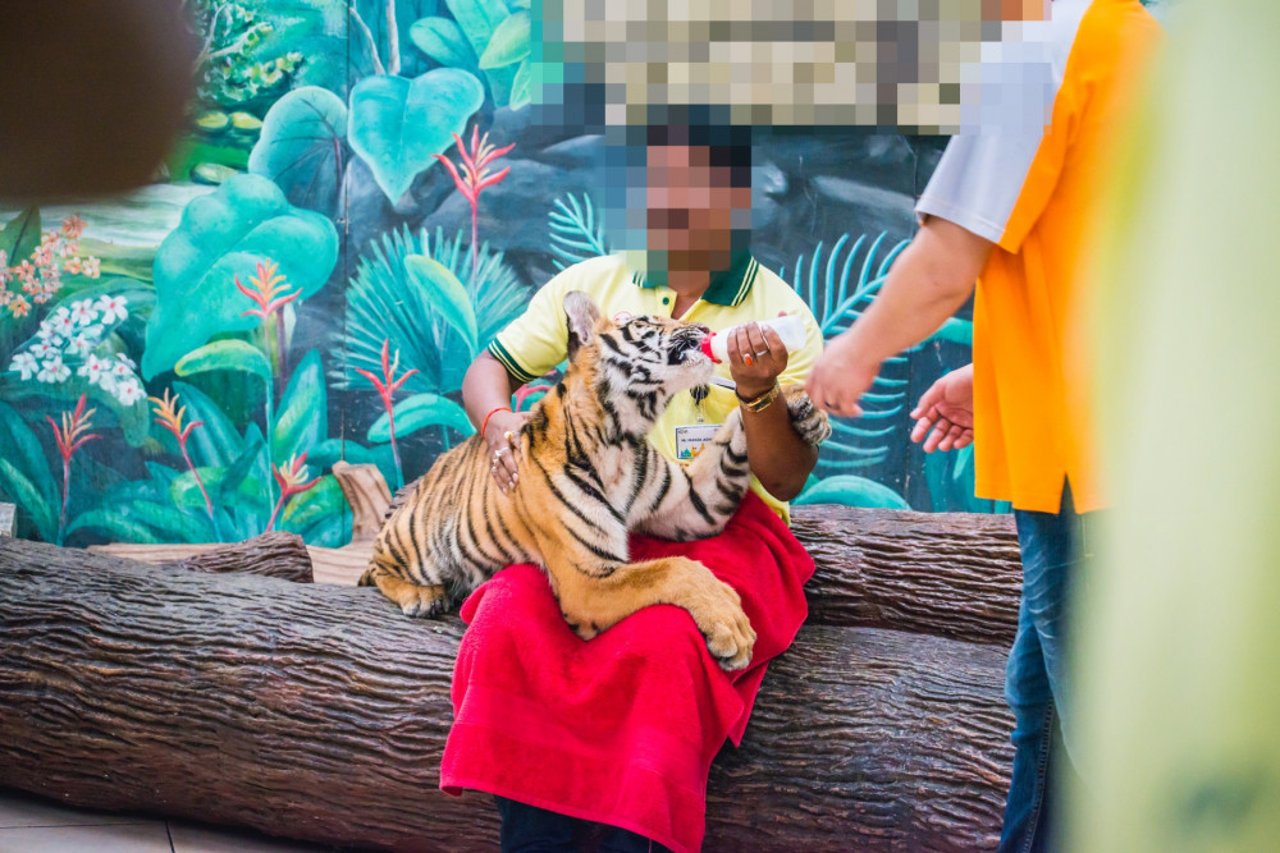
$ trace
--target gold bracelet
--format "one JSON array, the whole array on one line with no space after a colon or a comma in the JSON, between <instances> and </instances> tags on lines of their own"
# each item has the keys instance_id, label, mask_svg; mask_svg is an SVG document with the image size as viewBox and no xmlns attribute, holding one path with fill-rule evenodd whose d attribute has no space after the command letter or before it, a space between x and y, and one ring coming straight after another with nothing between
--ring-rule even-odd
<instances>
[{"instance_id":1,"label":"gold bracelet","mask_svg":"<svg viewBox=\"0 0 1280 853\"><path fill-rule=\"evenodd\" d=\"M770 389L756 397L749 400L742 398L741 395L737 395L741 405L748 410L754 413L758 413L768 408L778 396L780 392L780 386L775 382Z\"/></svg>"}]
</instances>

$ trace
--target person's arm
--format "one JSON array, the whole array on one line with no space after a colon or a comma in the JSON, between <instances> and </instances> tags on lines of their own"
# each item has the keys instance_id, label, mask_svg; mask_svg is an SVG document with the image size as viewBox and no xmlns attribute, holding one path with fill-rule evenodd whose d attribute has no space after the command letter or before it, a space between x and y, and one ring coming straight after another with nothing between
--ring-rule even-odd
<instances>
[{"instance_id":1,"label":"person's arm","mask_svg":"<svg viewBox=\"0 0 1280 853\"><path fill-rule=\"evenodd\" d=\"M522 385L522 381L511 375L501 363L486 351L481 353L472 363L465 374L462 389L463 404L469 418L478 431L483 430L483 438L490 450L491 470L495 480L504 492L515 487L517 480L517 455L519 451L518 441L508 439L507 435L516 436L529 415L528 411L516 413L510 410L511 395Z\"/></svg>"},{"instance_id":2,"label":"person's arm","mask_svg":"<svg viewBox=\"0 0 1280 853\"><path fill-rule=\"evenodd\" d=\"M860 416L859 397L869 389L885 359L927 338L969 298L994 243L942 218L930 217L891 269L881 293L857 322L828 346L809 377L806 388L815 403L835 415Z\"/></svg>"},{"instance_id":3,"label":"person's arm","mask_svg":"<svg viewBox=\"0 0 1280 853\"><path fill-rule=\"evenodd\" d=\"M745 406L740 406L747 439L749 467L765 489L777 499L787 502L799 494L817 461L818 451L802 439L792 426L785 399L779 394L774 401L761 411L753 412ZM730 368L740 400L751 400L771 390L787 367L788 352L775 332L761 329L758 324L753 323L743 327L730 339L728 351ZM743 356L751 354L751 365L747 364Z\"/></svg>"}]
</instances>

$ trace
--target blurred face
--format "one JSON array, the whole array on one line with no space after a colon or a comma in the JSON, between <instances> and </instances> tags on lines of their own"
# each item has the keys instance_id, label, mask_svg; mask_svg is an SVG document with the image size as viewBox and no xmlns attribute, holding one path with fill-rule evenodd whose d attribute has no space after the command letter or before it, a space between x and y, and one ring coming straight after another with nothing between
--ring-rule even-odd
<instances>
[{"instance_id":1,"label":"blurred face","mask_svg":"<svg viewBox=\"0 0 1280 853\"><path fill-rule=\"evenodd\" d=\"M664 255L668 272L712 272L728 268L731 262L732 228L735 218L740 226L749 215L751 204L750 188L732 186L729 166L710 166L710 149L703 147L677 146L649 146L647 150L647 248L649 252Z\"/></svg>"}]
</instances>

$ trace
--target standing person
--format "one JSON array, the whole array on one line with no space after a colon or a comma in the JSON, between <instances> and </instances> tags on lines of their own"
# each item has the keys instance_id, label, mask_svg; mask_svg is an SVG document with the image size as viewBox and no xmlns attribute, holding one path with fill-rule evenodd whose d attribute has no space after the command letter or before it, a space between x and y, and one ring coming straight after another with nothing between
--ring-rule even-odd
<instances>
[{"instance_id":1,"label":"standing person","mask_svg":"<svg viewBox=\"0 0 1280 853\"><path fill-rule=\"evenodd\" d=\"M608 826L601 850L697 850L704 834L706 785L711 761L727 739L739 743L767 662L788 647L808 612L802 589L814 566L785 523L788 500L800 492L818 454L794 429L778 384L801 384L821 350L821 333L804 302L785 282L750 258L741 224L750 212L750 142L743 129L710 125L693 117L649 126L646 141L647 218L648 276L639 275L616 256L594 258L567 268L538 291L525 311L472 363L463 386L464 406L490 446L493 475L502 489L519 489L513 441L525 415L509 411L512 392L522 384L552 369L566 358L569 334L563 304L568 291L587 293L606 319L620 313L670 316L717 330L737 326L718 376L735 381L737 391L712 385L705 396L683 391L672 400L647 439L672 460L692 424L721 424L736 407L742 409L752 489L722 535L686 544L633 538L629 559L678 554L697 559L738 592L757 637L750 668L730 674L717 667L688 612L669 606L645 607L584 644L567 626L543 573L526 564L505 569L478 589L461 608L469 627L461 642L453 686L455 718L441 763L441 787L450 793L472 788L497 795L503 851L575 850L588 821ZM784 313L802 316L807 334L804 346L789 354L776 334L753 323Z\"/></svg>"},{"instance_id":2,"label":"standing person","mask_svg":"<svg viewBox=\"0 0 1280 853\"><path fill-rule=\"evenodd\" d=\"M1055 0L1049 20L1022 24L1023 39L992 46L981 67L980 101L966 115L962 133L953 138L917 206L922 228L892 268L881 296L847 333L832 343L813 371L807 387L816 402L836 414L857 415L857 399L869 388L884 359L927 337L971 296L976 282L972 403L977 495L1013 502L1025 572L1018 630L1008 663L1006 693L1015 717L1013 773L999 849L1006 851L1036 850L1050 843L1050 774L1072 772L1072 692L1065 676L1065 605L1093 513L1105 504L1094 459L1087 350L1074 344L1085 336L1074 325L1094 213L1109 177L1115 128L1129 111L1133 90L1159 38L1159 26L1137 0ZM943 397L963 397L964 376L948 376L935 391ZM924 400L917 431L926 431L943 413L931 400ZM944 438L960 439L964 425L946 421Z\"/></svg>"}]
</instances>

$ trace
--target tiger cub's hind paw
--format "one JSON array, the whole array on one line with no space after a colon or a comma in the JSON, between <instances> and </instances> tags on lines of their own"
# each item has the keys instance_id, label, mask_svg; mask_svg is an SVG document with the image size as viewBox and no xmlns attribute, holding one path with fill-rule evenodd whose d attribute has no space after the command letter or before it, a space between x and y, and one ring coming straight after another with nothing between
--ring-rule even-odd
<instances>
[{"instance_id":1,"label":"tiger cub's hind paw","mask_svg":"<svg viewBox=\"0 0 1280 853\"><path fill-rule=\"evenodd\" d=\"M784 388L784 395L793 427L805 442L811 446L817 447L831 436L832 429L827 414L814 404L801 385L789 385Z\"/></svg>"}]
</instances>

